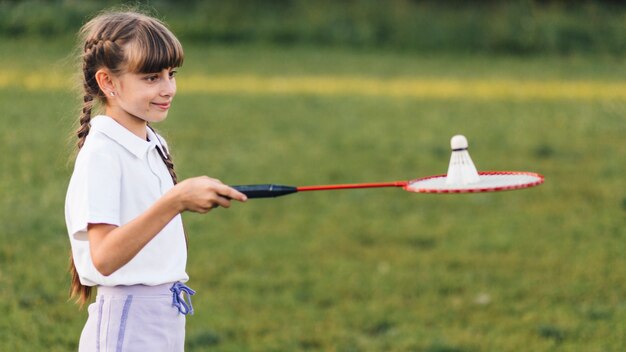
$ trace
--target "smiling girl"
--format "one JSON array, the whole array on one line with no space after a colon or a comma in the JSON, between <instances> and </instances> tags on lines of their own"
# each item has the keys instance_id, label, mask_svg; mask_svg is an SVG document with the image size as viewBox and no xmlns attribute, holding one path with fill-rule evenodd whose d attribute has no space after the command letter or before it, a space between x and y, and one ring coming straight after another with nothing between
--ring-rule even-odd
<instances>
[{"instance_id":1,"label":"smiling girl","mask_svg":"<svg viewBox=\"0 0 626 352\"><path fill-rule=\"evenodd\" d=\"M65 217L72 249L71 264L72 281L71 295L84 305L90 298L93 286L97 288L97 300L88 307L89 316L80 338L79 351L180 351L184 349L185 315L193 312L189 295L196 293L184 284L189 278L186 272L187 246L180 213L187 211L205 213L218 206L229 208L231 199L245 201L244 195L214 179L205 176L188 179L178 183L166 142L148 124L163 121L167 116L176 92L175 69L183 64L183 49L176 37L157 19L135 12L115 12L98 15L81 29L84 103L77 133L79 150L66 197ZM95 102L104 109L103 114L91 118Z\"/></svg>"}]
</instances>

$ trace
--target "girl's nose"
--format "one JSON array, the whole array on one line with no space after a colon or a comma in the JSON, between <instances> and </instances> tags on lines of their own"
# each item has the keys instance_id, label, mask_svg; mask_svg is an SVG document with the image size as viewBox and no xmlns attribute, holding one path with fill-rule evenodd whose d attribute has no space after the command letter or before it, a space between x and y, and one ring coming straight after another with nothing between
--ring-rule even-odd
<instances>
[{"instance_id":1,"label":"girl's nose","mask_svg":"<svg viewBox=\"0 0 626 352\"><path fill-rule=\"evenodd\" d=\"M162 88L162 93L160 93L164 96L171 96L175 95L176 91L176 84L174 80L173 79L169 79L164 81Z\"/></svg>"},{"instance_id":2,"label":"girl's nose","mask_svg":"<svg viewBox=\"0 0 626 352\"><path fill-rule=\"evenodd\" d=\"M169 77L169 74L167 74L166 79L162 80L161 95L166 96L174 96L176 92L176 82L174 78L173 77Z\"/></svg>"}]
</instances>

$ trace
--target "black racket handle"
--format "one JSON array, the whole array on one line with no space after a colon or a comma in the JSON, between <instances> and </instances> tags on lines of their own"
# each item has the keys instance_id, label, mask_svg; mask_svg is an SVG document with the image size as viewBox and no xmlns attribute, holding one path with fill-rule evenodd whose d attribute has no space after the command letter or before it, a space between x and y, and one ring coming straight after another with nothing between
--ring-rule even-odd
<instances>
[{"instance_id":1,"label":"black racket handle","mask_svg":"<svg viewBox=\"0 0 626 352\"><path fill-rule=\"evenodd\" d=\"M258 184L256 185L236 185L231 187L246 195L249 199L256 198L268 198L277 197L297 192L298 190L296 187L290 186L270 184Z\"/></svg>"}]
</instances>

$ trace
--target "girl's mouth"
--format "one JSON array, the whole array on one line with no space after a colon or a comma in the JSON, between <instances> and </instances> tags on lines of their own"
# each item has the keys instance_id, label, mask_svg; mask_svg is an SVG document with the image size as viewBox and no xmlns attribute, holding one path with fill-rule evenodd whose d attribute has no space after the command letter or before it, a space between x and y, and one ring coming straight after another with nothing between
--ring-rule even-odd
<instances>
[{"instance_id":1,"label":"girl's mouth","mask_svg":"<svg viewBox=\"0 0 626 352\"><path fill-rule=\"evenodd\" d=\"M154 105L158 108L162 110L168 110L171 104L171 102L167 102L169 103L151 103Z\"/></svg>"}]
</instances>

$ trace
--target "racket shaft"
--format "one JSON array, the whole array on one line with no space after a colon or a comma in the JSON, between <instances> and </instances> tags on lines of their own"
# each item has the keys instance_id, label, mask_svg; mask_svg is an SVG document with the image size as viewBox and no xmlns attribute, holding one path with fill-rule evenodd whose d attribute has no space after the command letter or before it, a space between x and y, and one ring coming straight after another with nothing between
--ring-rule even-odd
<instances>
[{"instance_id":1,"label":"racket shaft","mask_svg":"<svg viewBox=\"0 0 626 352\"><path fill-rule=\"evenodd\" d=\"M330 190L353 189L373 188L392 187L403 187L407 185L408 181L396 181L392 182L372 183L343 184L325 185L297 187L297 191L315 191Z\"/></svg>"}]
</instances>

